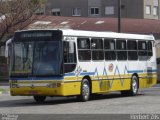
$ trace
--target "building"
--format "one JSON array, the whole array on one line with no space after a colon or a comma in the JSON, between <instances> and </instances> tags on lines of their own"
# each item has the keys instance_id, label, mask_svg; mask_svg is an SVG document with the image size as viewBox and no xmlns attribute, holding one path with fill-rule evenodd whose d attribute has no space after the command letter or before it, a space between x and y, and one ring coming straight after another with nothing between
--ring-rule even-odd
<instances>
[{"instance_id":1,"label":"building","mask_svg":"<svg viewBox=\"0 0 160 120\"><path fill-rule=\"evenodd\" d=\"M72 16L79 17L77 16L86 17L117 17L118 5L118 0L47 0L46 4L46 8L44 13L48 15L61 16L67 16L71 17ZM121 13L123 18L129 18L148 19L160 19L160 0L121 0Z\"/></svg>"}]
</instances>

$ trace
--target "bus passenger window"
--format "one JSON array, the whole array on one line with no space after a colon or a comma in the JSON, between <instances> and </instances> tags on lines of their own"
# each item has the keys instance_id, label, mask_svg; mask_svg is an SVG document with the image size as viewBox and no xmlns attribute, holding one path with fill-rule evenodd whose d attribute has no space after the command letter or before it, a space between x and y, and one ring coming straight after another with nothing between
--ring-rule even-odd
<instances>
[{"instance_id":1,"label":"bus passenger window","mask_svg":"<svg viewBox=\"0 0 160 120\"><path fill-rule=\"evenodd\" d=\"M138 41L138 51L139 49L138 54L139 60L147 60L147 45L146 41Z\"/></svg>"},{"instance_id":2,"label":"bus passenger window","mask_svg":"<svg viewBox=\"0 0 160 120\"><path fill-rule=\"evenodd\" d=\"M115 40L108 39L104 39L104 44L105 56L105 60L116 60L116 56L115 47Z\"/></svg>"},{"instance_id":3,"label":"bus passenger window","mask_svg":"<svg viewBox=\"0 0 160 120\"><path fill-rule=\"evenodd\" d=\"M116 40L116 44L117 56L117 60L127 60L127 56L126 45L126 40Z\"/></svg>"},{"instance_id":4,"label":"bus passenger window","mask_svg":"<svg viewBox=\"0 0 160 120\"><path fill-rule=\"evenodd\" d=\"M78 51L79 55L78 56L79 60L83 60L81 61L86 60L91 60L91 51L89 50L80 50Z\"/></svg>"},{"instance_id":5,"label":"bus passenger window","mask_svg":"<svg viewBox=\"0 0 160 120\"><path fill-rule=\"evenodd\" d=\"M138 41L138 49L141 50L146 50L147 48L146 41Z\"/></svg>"},{"instance_id":6,"label":"bus passenger window","mask_svg":"<svg viewBox=\"0 0 160 120\"><path fill-rule=\"evenodd\" d=\"M105 60L116 60L116 52L114 51L105 51Z\"/></svg>"},{"instance_id":7,"label":"bus passenger window","mask_svg":"<svg viewBox=\"0 0 160 120\"><path fill-rule=\"evenodd\" d=\"M103 40L101 39L96 38L92 38L91 40L92 54L92 60L104 60L104 56L103 47Z\"/></svg>"},{"instance_id":8,"label":"bus passenger window","mask_svg":"<svg viewBox=\"0 0 160 120\"><path fill-rule=\"evenodd\" d=\"M103 43L102 39L91 38L93 39L91 39L91 43L92 47L91 45L92 49L103 49Z\"/></svg>"},{"instance_id":9,"label":"bus passenger window","mask_svg":"<svg viewBox=\"0 0 160 120\"><path fill-rule=\"evenodd\" d=\"M129 40L127 41L128 55L128 60L138 60L137 46L137 44L136 40Z\"/></svg>"},{"instance_id":10,"label":"bus passenger window","mask_svg":"<svg viewBox=\"0 0 160 120\"><path fill-rule=\"evenodd\" d=\"M126 40L117 40L116 43L116 49L119 50L126 50Z\"/></svg>"},{"instance_id":11,"label":"bus passenger window","mask_svg":"<svg viewBox=\"0 0 160 120\"><path fill-rule=\"evenodd\" d=\"M137 51L128 51L128 60L138 60L138 56Z\"/></svg>"},{"instance_id":12,"label":"bus passenger window","mask_svg":"<svg viewBox=\"0 0 160 120\"><path fill-rule=\"evenodd\" d=\"M104 60L104 52L102 51L92 51L92 60Z\"/></svg>"},{"instance_id":13,"label":"bus passenger window","mask_svg":"<svg viewBox=\"0 0 160 120\"><path fill-rule=\"evenodd\" d=\"M115 50L115 41L113 40L105 39L104 42L104 49L113 50Z\"/></svg>"},{"instance_id":14,"label":"bus passenger window","mask_svg":"<svg viewBox=\"0 0 160 120\"><path fill-rule=\"evenodd\" d=\"M127 51L117 51L117 60L127 60Z\"/></svg>"},{"instance_id":15,"label":"bus passenger window","mask_svg":"<svg viewBox=\"0 0 160 120\"><path fill-rule=\"evenodd\" d=\"M78 56L79 60L83 61L86 60L91 60L91 56L90 43L90 39L88 38L79 38L77 39L78 51Z\"/></svg>"},{"instance_id":16,"label":"bus passenger window","mask_svg":"<svg viewBox=\"0 0 160 120\"><path fill-rule=\"evenodd\" d=\"M78 38L77 41L78 45L78 49L90 49L90 42L89 38Z\"/></svg>"}]
</instances>

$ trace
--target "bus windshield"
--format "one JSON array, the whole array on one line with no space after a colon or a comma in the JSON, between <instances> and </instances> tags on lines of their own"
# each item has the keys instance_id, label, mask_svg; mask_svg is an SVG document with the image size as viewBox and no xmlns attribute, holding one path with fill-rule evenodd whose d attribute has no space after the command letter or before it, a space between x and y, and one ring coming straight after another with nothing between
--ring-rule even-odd
<instances>
[{"instance_id":1,"label":"bus windshield","mask_svg":"<svg viewBox=\"0 0 160 120\"><path fill-rule=\"evenodd\" d=\"M60 71L61 61L60 57L61 47L60 41L34 41L32 42L17 42L13 43L13 57L11 71L11 76L45 76L60 75Z\"/></svg>"},{"instance_id":2,"label":"bus windshield","mask_svg":"<svg viewBox=\"0 0 160 120\"><path fill-rule=\"evenodd\" d=\"M33 70L33 75L37 76L50 75L59 75L60 73L60 65L61 67L60 60L61 62L60 57L60 42L54 41L55 42L51 41L53 42L39 42L36 44L35 45L34 59Z\"/></svg>"},{"instance_id":3,"label":"bus windshield","mask_svg":"<svg viewBox=\"0 0 160 120\"><path fill-rule=\"evenodd\" d=\"M13 46L13 58L11 62L13 62L12 65L11 71L11 75L16 75L20 74L25 75L30 75L32 71L32 67L33 55L33 43L29 42L21 43L23 42L16 42L18 43L14 43Z\"/></svg>"}]
</instances>

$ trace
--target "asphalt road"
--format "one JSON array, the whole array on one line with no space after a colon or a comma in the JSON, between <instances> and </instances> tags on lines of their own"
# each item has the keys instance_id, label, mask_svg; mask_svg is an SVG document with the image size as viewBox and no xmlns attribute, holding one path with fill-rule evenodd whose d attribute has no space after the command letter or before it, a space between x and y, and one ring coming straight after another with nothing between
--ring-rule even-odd
<instances>
[{"instance_id":1,"label":"asphalt road","mask_svg":"<svg viewBox=\"0 0 160 120\"><path fill-rule=\"evenodd\" d=\"M144 114L142 113L151 114L160 114L160 85L156 86L158 87L154 87L146 89L140 90L138 95L134 97L122 97L119 92L113 93L106 95L99 96L95 99L91 100L87 102L78 102L75 97L66 98L62 97L63 98L54 97L50 98L49 96L47 99L43 104L39 104L34 101L32 97L11 96L8 94L4 94L0 95L0 113L7 114Z\"/></svg>"}]
</instances>

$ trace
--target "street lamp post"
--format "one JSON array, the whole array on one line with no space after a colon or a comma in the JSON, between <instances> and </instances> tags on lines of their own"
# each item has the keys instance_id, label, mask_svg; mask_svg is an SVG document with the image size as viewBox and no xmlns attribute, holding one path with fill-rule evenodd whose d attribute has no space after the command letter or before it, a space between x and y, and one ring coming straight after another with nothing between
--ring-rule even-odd
<instances>
[{"instance_id":1,"label":"street lamp post","mask_svg":"<svg viewBox=\"0 0 160 120\"><path fill-rule=\"evenodd\" d=\"M120 34L121 30L121 0L118 0L118 31Z\"/></svg>"}]
</instances>

